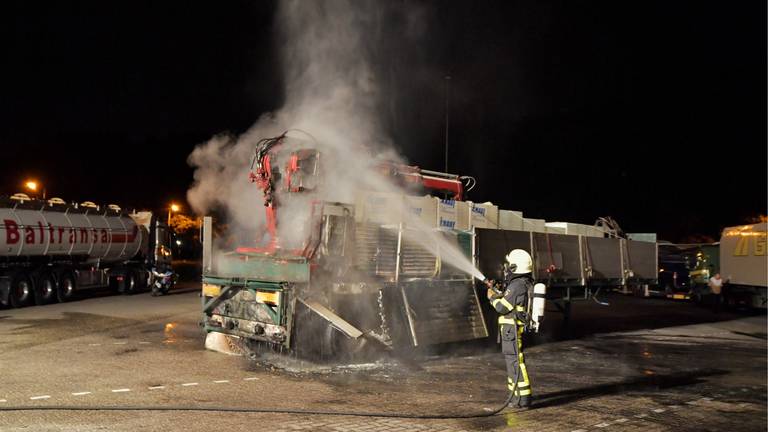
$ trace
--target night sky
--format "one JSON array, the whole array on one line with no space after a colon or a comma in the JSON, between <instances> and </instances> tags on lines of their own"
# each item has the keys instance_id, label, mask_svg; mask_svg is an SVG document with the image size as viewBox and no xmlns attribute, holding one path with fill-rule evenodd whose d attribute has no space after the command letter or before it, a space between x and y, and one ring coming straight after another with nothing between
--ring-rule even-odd
<instances>
[{"instance_id":1,"label":"night sky","mask_svg":"<svg viewBox=\"0 0 768 432\"><path fill-rule=\"evenodd\" d=\"M720 229L766 213L766 2L481 2L402 2L425 11L422 42L408 46L387 43L377 48L376 66L387 100L381 120L400 151L413 165L443 171L444 165L446 74L451 76L449 91L449 172L477 177L479 185L469 197L476 202L489 200L532 217L592 224L597 216L611 215L629 232L658 232L661 238L682 242L697 234L718 237ZM4 59L0 71L0 194L19 192L23 180L32 176L44 182L49 196L160 209L171 200L182 200L193 178L185 159L195 146L222 132L242 133L265 112L279 108L284 98L273 18L276 4L264 1L229 1L200 4L184 2L20 2L1 5L0 48Z\"/></svg>"}]
</instances>

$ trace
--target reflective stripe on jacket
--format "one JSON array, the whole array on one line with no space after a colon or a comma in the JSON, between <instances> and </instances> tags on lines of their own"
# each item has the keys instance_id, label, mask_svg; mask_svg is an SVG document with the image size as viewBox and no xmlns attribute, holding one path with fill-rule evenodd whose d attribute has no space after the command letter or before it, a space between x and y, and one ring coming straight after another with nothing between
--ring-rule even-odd
<instances>
[{"instance_id":1,"label":"reflective stripe on jacket","mask_svg":"<svg viewBox=\"0 0 768 432\"><path fill-rule=\"evenodd\" d=\"M522 313L526 312L525 306L527 299L530 281L526 274L521 276L510 278L506 284L506 288L502 296L495 297L491 299L491 304L499 314L498 324L524 324L519 318L516 322L516 317L522 317Z\"/></svg>"}]
</instances>

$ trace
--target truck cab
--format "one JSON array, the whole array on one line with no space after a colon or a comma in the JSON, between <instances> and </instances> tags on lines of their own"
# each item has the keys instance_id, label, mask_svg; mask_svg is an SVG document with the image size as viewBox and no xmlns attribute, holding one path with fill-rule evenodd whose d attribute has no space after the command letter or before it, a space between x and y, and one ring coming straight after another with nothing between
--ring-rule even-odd
<instances>
[{"instance_id":1,"label":"truck cab","mask_svg":"<svg viewBox=\"0 0 768 432\"><path fill-rule=\"evenodd\" d=\"M677 300L686 300L690 299L690 289L691 291L689 262L682 250L677 245L671 244L660 243L658 252L659 254L659 270L657 290L658 295Z\"/></svg>"}]
</instances>

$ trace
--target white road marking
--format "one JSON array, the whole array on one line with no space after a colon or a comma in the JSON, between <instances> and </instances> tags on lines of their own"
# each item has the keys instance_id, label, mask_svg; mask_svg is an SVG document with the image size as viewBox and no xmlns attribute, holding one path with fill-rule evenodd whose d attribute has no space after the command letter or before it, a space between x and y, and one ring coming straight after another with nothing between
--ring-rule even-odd
<instances>
[{"instance_id":1,"label":"white road marking","mask_svg":"<svg viewBox=\"0 0 768 432\"><path fill-rule=\"evenodd\" d=\"M85 395L93 393L89 391L85 391L83 392L75 392L70 394L74 396L78 396Z\"/></svg>"},{"instance_id":2,"label":"white road marking","mask_svg":"<svg viewBox=\"0 0 768 432\"><path fill-rule=\"evenodd\" d=\"M0 403L4 403L8 401L5 399L0 399Z\"/></svg>"},{"instance_id":3,"label":"white road marking","mask_svg":"<svg viewBox=\"0 0 768 432\"><path fill-rule=\"evenodd\" d=\"M667 407L671 410L675 410L681 408L679 405L671 405Z\"/></svg>"},{"instance_id":4,"label":"white road marking","mask_svg":"<svg viewBox=\"0 0 768 432\"><path fill-rule=\"evenodd\" d=\"M147 388L150 390L165 389L166 387L162 385L158 385L160 386L151 386Z\"/></svg>"},{"instance_id":5,"label":"white road marking","mask_svg":"<svg viewBox=\"0 0 768 432\"><path fill-rule=\"evenodd\" d=\"M579 429L575 430L570 431L572 432L587 432L586 430L582 429Z\"/></svg>"},{"instance_id":6,"label":"white road marking","mask_svg":"<svg viewBox=\"0 0 768 432\"><path fill-rule=\"evenodd\" d=\"M662 413L666 411L666 409L660 408L656 409L651 410L656 413Z\"/></svg>"},{"instance_id":7,"label":"white road marking","mask_svg":"<svg viewBox=\"0 0 768 432\"><path fill-rule=\"evenodd\" d=\"M258 380L260 378L256 377L248 377L243 379L246 381Z\"/></svg>"},{"instance_id":8,"label":"white road marking","mask_svg":"<svg viewBox=\"0 0 768 432\"><path fill-rule=\"evenodd\" d=\"M608 426L611 424L607 423L599 423L601 424L596 424L595 427L599 428L603 428Z\"/></svg>"},{"instance_id":9,"label":"white road marking","mask_svg":"<svg viewBox=\"0 0 768 432\"><path fill-rule=\"evenodd\" d=\"M704 397L699 400L710 401L713 399L709 397Z\"/></svg>"},{"instance_id":10,"label":"white road marking","mask_svg":"<svg viewBox=\"0 0 768 432\"><path fill-rule=\"evenodd\" d=\"M743 392L747 392L750 390L746 388L741 388L741 391Z\"/></svg>"},{"instance_id":11,"label":"white road marking","mask_svg":"<svg viewBox=\"0 0 768 432\"><path fill-rule=\"evenodd\" d=\"M42 396L38 396L30 397L30 400L39 400L48 399L52 396L48 395L40 395Z\"/></svg>"},{"instance_id":12,"label":"white road marking","mask_svg":"<svg viewBox=\"0 0 768 432\"><path fill-rule=\"evenodd\" d=\"M191 383L184 383L180 385L187 387L188 386L197 386L198 384L197 382L193 382Z\"/></svg>"},{"instance_id":13,"label":"white road marking","mask_svg":"<svg viewBox=\"0 0 768 432\"><path fill-rule=\"evenodd\" d=\"M231 381L227 380L217 380L215 381L212 382L219 384L222 383L228 383Z\"/></svg>"},{"instance_id":14,"label":"white road marking","mask_svg":"<svg viewBox=\"0 0 768 432\"><path fill-rule=\"evenodd\" d=\"M93 343L89 344L89 346L99 346L102 344L98 343Z\"/></svg>"},{"instance_id":15,"label":"white road marking","mask_svg":"<svg viewBox=\"0 0 768 432\"><path fill-rule=\"evenodd\" d=\"M689 401L684 403L687 403L685 404L693 405L697 405L698 402L696 401Z\"/></svg>"},{"instance_id":16,"label":"white road marking","mask_svg":"<svg viewBox=\"0 0 768 432\"><path fill-rule=\"evenodd\" d=\"M621 418L616 420L615 419L615 423L624 423L628 421L630 419L625 418Z\"/></svg>"},{"instance_id":17,"label":"white road marking","mask_svg":"<svg viewBox=\"0 0 768 432\"><path fill-rule=\"evenodd\" d=\"M128 343L126 342L115 342L112 344L117 345L125 345Z\"/></svg>"},{"instance_id":18,"label":"white road marking","mask_svg":"<svg viewBox=\"0 0 768 432\"><path fill-rule=\"evenodd\" d=\"M635 416L635 417L640 418L644 418L648 416L647 414L638 414L636 415Z\"/></svg>"},{"instance_id":19,"label":"white road marking","mask_svg":"<svg viewBox=\"0 0 768 432\"><path fill-rule=\"evenodd\" d=\"M738 404L738 406L743 408L746 407L747 407L751 404L747 403L742 403Z\"/></svg>"},{"instance_id":20,"label":"white road marking","mask_svg":"<svg viewBox=\"0 0 768 432\"><path fill-rule=\"evenodd\" d=\"M121 389L115 389L111 390L111 392L116 393L128 392L132 391L128 388L125 388Z\"/></svg>"},{"instance_id":21,"label":"white road marking","mask_svg":"<svg viewBox=\"0 0 768 432\"><path fill-rule=\"evenodd\" d=\"M140 340L139 344L151 344L151 342L141 341Z\"/></svg>"}]
</instances>

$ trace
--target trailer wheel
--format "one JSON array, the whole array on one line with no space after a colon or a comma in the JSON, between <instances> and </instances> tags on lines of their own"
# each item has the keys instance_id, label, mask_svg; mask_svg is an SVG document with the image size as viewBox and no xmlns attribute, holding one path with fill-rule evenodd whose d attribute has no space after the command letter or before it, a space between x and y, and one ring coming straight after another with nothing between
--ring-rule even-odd
<instances>
[{"instance_id":1,"label":"trailer wheel","mask_svg":"<svg viewBox=\"0 0 768 432\"><path fill-rule=\"evenodd\" d=\"M138 281L137 277L136 272L130 270L126 272L123 278L123 288L122 293L130 295L135 294L138 290Z\"/></svg>"},{"instance_id":2,"label":"trailer wheel","mask_svg":"<svg viewBox=\"0 0 768 432\"><path fill-rule=\"evenodd\" d=\"M37 276L35 287L35 303L38 305L42 305L52 303L57 300L57 289L56 280L50 272L44 272Z\"/></svg>"},{"instance_id":3,"label":"trailer wheel","mask_svg":"<svg viewBox=\"0 0 768 432\"><path fill-rule=\"evenodd\" d=\"M74 276L70 272L66 272L61 274L59 278L59 282L56 290L57 294L58 301L63 303L71 300L74 295L76 288L76 284Z\"/></svg>"},{"instance_id":4,"label":"trailer wheel","mask_svg":"<svg viewBox=\"0 0 768 432\"><path fill-rule=\"evenodd\" d=\"M116 276L110 275L108 279L108 287L111 292L115 294L119 294L120 292L119 287L119 283Z\"/></svg>"},{"instance_id":5,"label":"trailer wheel","mask_svg":"<svg viewBox=\"0 0 768 432\"><path fill-rule=\"evenodd\" d=\"M27 274L23 272L19 272L13 277L10 288L9 297L10 305L15 308L27 306L32 303L32 301L34 294L34 288L31 280Z\"/></svg>"}]
</instances>

